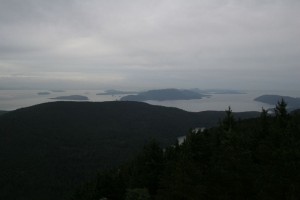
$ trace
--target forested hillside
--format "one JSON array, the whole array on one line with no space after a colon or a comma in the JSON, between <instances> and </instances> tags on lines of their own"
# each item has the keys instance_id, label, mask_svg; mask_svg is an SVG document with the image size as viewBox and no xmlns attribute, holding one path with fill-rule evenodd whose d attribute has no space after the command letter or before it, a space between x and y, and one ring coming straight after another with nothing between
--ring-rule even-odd
<instances>
[{"instance_id":1,"label":"forested hillside","mask_svg":"<svg viewBox=\"0 0 300 200\"><path fill-rule=\"evenodd\" d=\"M8 112L6 111L1 111L0 109L0 115L2 115Z\"/></svg>"},{"instance_id":2,"label":"forested hillside","mask_svg":"<svg viewBox=\"0 0 300 200\"><path fill-rule=\"evenodd\" d=\"M8 200L13 199L65 199L80 185L95 176L98 170L115 166L133 157L150 138L154 138L164 146L168 146L176 141L177 137L185 135L190 128L215 126L223 116L225 112L211 112L191 113L178 109L159 106L153 106L145 103L133 102L114 102L97 103L87 102L55 102L42 104L9 112L0 116L0 199ZM254 117L259 113L251 112L238 114L242 117Z\"/></svg>"},{"instance_id":3,"label":"forested hillside","mask_svg":"<svg viewBox=\"0 0 300 200\"><path fill-rule=\"evenodd\" d=\"M163 150L155 140L148 143L136 158L124 165L98 174L97 178L81 188L73 196L72 200L124 199L128 200L133 199L145 200L150 199L166 200L219 199L229 200L254 199L287 200L300 199L300 118L299 111L288 114L286 110L286 105L284 101L277 103L274 117L269 116L264 109L259 118L237 122L230 108L226 112L226 116L217 127L200 131L191 131L183 144L175 144Z\"/></svg>"}]
</instances>

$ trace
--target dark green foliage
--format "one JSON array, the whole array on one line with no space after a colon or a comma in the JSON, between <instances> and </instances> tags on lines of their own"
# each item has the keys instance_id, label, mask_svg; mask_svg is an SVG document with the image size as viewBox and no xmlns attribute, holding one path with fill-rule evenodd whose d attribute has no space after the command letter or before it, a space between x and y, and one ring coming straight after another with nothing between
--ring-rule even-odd
<instances>
[{"instance_id":1,"label":"dark green foliage","mask_svg":"<svg viewBox=\"0 0 300 200\"><path fill-rule=\"evenodd\" d=\"M149 138L155 138L164 147L173 144L177 137L184 135L187 130L192 127L208 127L215 126L224 113L220 112L209 112L193 113L174 108L170 108L159 106L153 106L145 103L133 102L105 102L101 103L83 102L52 102L29 107L6 113L0 116L0 199L28 199L32 200L39 199L63 199L74 193L74 189L97 175L97 171L116 166L125 161L135 156ZM96 183L91 183L88 188L82 188L81 192L77 192L77 196L84 196L84 199L93 198L82 195L93 189ZM247 118L259 115L253 112L239 114L243 117ZM157 176L153 176L153 180L143 184L147 187L157 180ZM140 169L139 174L145 173L148 169ZM156 186L149 190L152 195ZM133 183L139 181L135 179Z\"/></svg>"},{"instance_id":2,"label":"dark green foliage","mask_svg":"<svg viewBox=\"0 0 300 200\"><path fill-rule=\"evenodd\" d=\"M278 101L278 102L275 109L275 113L277 117L286 118L288 114L287 113L287 109L286 111L287 103L283 100L285 99L281 99L281 101Z\"/></svg>"},{"instance_id":3,"label":"dark green foliage","mask_svg":"<svg viewBox=\"0 0 300 200\"><path fill-rule=\"evenodd\" d=\"M127 191L125 200L151 200L150 195L147 189L143 188L142 189L138 188L136 189L130 189Z\"/></svg>"},{"instance_id":4,"label":"dark green foliage","mask_svg":"<svg viewBox=\"0 0 300 200\"><path fill-rule=\"evenodd\" d=\"M274 109L277 122L281 128L285 128L287 125L288 115L286 107L287 107L287 103L283 100L285 99L281 99L281 101L278 101L277 105L276 105L275 109Z\"/></svg>"},{"instance_id":5,"label":"dark green foliage","mask_svg":"<svg viewBox=\"0 0 300 200\"><path fill-rule=\"evenodd\" d=\"M147 144L142 152L131 162L118 169L123 178L123 189L128 192L123 194L134 199L138 199L138 194L149 192L151 199L166 200L198 199L247 200L283 199L288 200L300 199L300 116L298 112L289 114L285 112L285 104L282 100L278 105L276 116L271 118L263 108L260 118L239 121L235 122L230 108L226 111L226 115L219 127L199 131L191 130L183 143L170 146L162 151L154 140ZM278 123L279 117L284 118L284 126Z\"/></svg>"},{"instance_id":6,"label":"dark green foliage","mask_svg":"<svg viewBox=\"0 0 300 200\"><path fill-rule=\"evenodd\" d=\"M137 157L127 164L117 168L99 173L96 179L85 186L81 188L73 195L72 199L77 200L88 200L105 198L110 199L118 200L127 199L146 199L150 199L150 195L155 197L158 187L158 183L160 179L162 172L164 168L163 163L164 163L163 152L156 140L151 140L144 147L142 152L137 155Z\"/></svg>"},{"instance_id":7,"label":"dark green foliage","mask_svg":"<svg viewBox=\"0 0 300 200\"><path fill-rule=\"evenodd\" d=\"M262 107L262 111L260 117L261 122L259 123L261 123L262 135L265 135L268 130L269 126L269 118L268 111L263 108Z\"/></svg>"},{"instance_id":8,"label":"dark green foliage","mask_svg":"<svg viewBox=\"0 0 300 200\"><path fill-rule=\"evenodd\" d=\"M156 139L164 146L172 144L178 136L182 136L188 128L196 126L201 118L201 114L191 113L177 109L158 106L152 106L144 103L132 102L105 102L101 103L81 102L52 102L38 105L6 113L0 116L0 199L61 199L66 196L84 182L95 176L98 170L115 166L133 157L143 146L146 140L152 137Z\"/></svg>"},{"instance_id":9,"label":"dark green foliage","mask_svg":"<svg viewBox=\"0 0 300 200\"><path fill-rule=\"evenodd\" d=\"M8 111L1 111L0 109L0 115L2 115L6 113L8 113Z\"/></svg>"},{"instance_id":10,"label":"dark green foliage","mask_svg":"<svg viewBox=\"0 0 300 200\"><path fill-rule=\"evenodd\" d=\"M0 116L0 199L28 199L32 200L39 199L68 199L69 195L74 193L74 189L96 176L98 171L116 166L125 161L134 157L149 138L155 138L164 147L173 144L177 137L184 135L190 127L211 127L216 125L219 119L224 116L224 112L211 111L196 113L187 112L180 109L149 105L145 103L131 102L105 102L101 103L83 102L52 102L29 107L6 113ZM137 185L142 181L143 187L150 187L149 192L153 196L158 188L155 183L159 178L161 165L157 165L153 173L149 169L153 166L150 161L148 168L140 168L133 172L140 176L133 177L131 189L142 187ZM88 187L83 187L76 193L78 198L87 199L100 198L99 192L92 193L95 189L96 184L98 188L102 188L100 178L98 183L91 182ZM242 118L258 116L257 111L237 114ZM169 151L169 158L177 157L179 147L174 151ZM149 170L152 174L150 180L141 178ZM111 174L106 180L119 180L115 173ZM125 186L123 191L127 191Z\"/></svg>"},{"instance_id":11,"label":"dark green foliage","mask_svg":"<svg viewBox=\"0 0 300 200\"><path fill-rule=\"evenodd\" d=\"M226 115L222 122L222 126L224 130L228 131L232 131L233 127L234 129L235 123L235 119L232 111L230 106L229 105L228 110L225 110Z\"/></svg>"},{"instance_id":12,"label":"dark green foliage","mask_svg":"<svg viewBox=\"0 0 300 200\"><path fill-rule=\"evenodd\" d=\"M129 173L129 180L130 180L129 184L131 188L148 188L149 191L151 195L155 195L156 193L157 187L157 183L160 177L163 167L163 152L159 145L155 140L151 140L146 146L145 144L143 151L137 157L132 164Z\"/></svg>"}]
</instances>

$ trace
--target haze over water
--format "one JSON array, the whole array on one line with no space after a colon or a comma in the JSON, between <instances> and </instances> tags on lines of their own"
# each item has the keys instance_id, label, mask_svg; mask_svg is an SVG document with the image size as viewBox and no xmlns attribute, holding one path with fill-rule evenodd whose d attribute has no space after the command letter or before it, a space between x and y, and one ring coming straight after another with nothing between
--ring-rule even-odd
<instances>
[{"instance_id":1,"label":"haze over water","mask_svg":"<svg viewBox=\"0 0 300 200\"><path fill-rule=\"evenodd\" d=\"M157 101L146 101L146 103L170 107L174 107L182 109L187 111L196 112L209 110L213 110L222 111L226 109L230 106L234 112L253 111L261 111L262 106L266 109L273 107L271 105L257 102L253 99L261 95L268 94L274 94L278 95L296 97L300 97L300 91L266 91L252 90L250 91L245 91L245 94L213 94L212 93L210 97L206 97L202 99L188 100ZM114 101L119 100L123 95L95 95L98 93L104 92L99 90L66 90L62 92L56 92L44 90L0 90L0 110L8 110L8 111L37 104L48 102L53 102L58 100L51 99L59 96L80 95L87 96L91 102L95 102ZM49 95L39 95L38 92L49 92Z\"/></svg>"}]
</instances>

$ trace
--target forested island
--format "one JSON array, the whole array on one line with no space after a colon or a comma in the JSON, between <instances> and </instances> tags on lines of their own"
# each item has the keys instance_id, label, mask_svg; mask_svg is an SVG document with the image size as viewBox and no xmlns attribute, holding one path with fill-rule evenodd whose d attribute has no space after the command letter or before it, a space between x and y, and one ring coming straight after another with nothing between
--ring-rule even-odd
<instances>
[{"instance_id":1,"label":"forested island","mask_svg":"<svg viewBox=\"0 0 300 200\"><path fill-rule=\"evenodd\" d=\"M158 101L175 100L183 100L200 99L204 97L207 97L207 95L200 94L200 93L189 90L171 89L162 89L160 90L151 90L144 92L140 92L139 94L135 95L131 95L125 96L120 99L122 101L141 101L154 100Z\"/></svg>"},{"instance_id":2,"label":"forested island","mask_svg":"<svg viewBox=\"0 0 300 200\"><path fill-rule=\"evenodd\" d=\"M60 96L53 98L50 99L61 100L74 100L81 101L85 101L89 100L89 98L85 96L79 95L72 95L68 96Z\"/></svg>"},{"instance_id":3,"label":"forested island","mask_svg":"<svg viewBox=\"0 0 300 200\"><path fill-rule=\"evenodd\" d=\"M274 106L280 101L283 99L287 102L289 111L290 110L294 110L300 108L300 98L291 97L289 96L271 95L263 95L253 99L256 101L257 101L269 104Z\"/></svg>"}]
</instances>

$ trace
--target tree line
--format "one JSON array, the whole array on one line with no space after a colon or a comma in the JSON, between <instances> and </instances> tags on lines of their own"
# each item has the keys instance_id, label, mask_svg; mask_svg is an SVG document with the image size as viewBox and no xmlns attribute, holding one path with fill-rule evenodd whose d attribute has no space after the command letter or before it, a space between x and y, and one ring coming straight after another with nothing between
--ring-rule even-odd
<instances>
[{"instance_id":1,"label":"tree line","mask_svg":"<svg viewBox=\"0 0 300 200\"><path fill-rule=\"evenodd\" d=\"M285 101L281 99L276 106L274 115L269 115L267 111L263 109L259 118L244 120L236 120L230 107L226 111L226 116L217 127L206 129L202 131L190 130L185 140L181 145L177 143L164 149L154 140L150 141L143 149L136 158L116 168L100 172L94 180L84 185L73 195L72 200L97 200L102 199L148 200L153 199L157 200L208 199L236 200L245 199L284 199L289 200L300 199L300 119L299 112L288 113L286 109L287 105Z\"/></svg>"}]
</instances>

